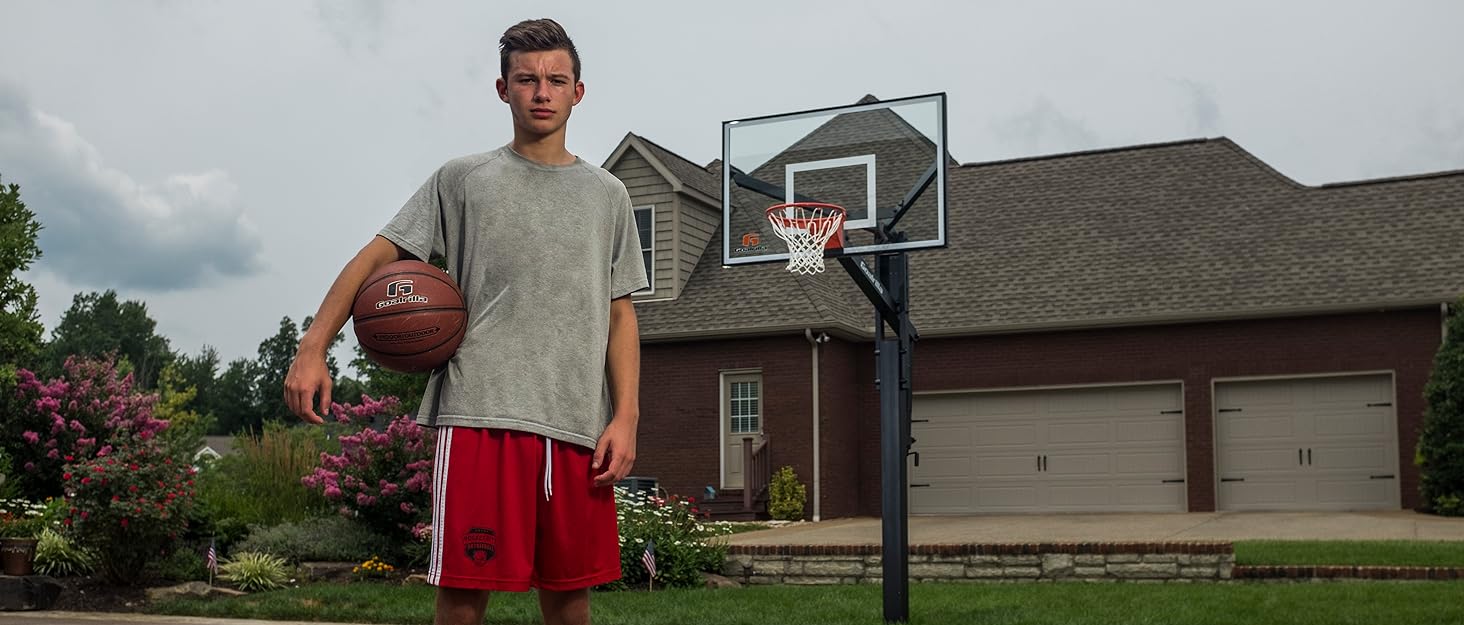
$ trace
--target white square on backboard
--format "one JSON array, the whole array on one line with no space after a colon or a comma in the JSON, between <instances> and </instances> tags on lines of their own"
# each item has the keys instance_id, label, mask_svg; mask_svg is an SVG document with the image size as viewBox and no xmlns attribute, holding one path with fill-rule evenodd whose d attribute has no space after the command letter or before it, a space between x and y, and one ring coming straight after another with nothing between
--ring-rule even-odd
<instances>
[{"instance_id":1,"label":"white square on backboard","mask_svg":"<svg viewBox=\"0 0 1464 625\"><path fill-rule=\"evenodd\" d=\"M789 164L785 166L785 177L786 203L797 202L794 184L795 174L799 172L863 165L866 169L867 202L866 218L857 220L847 219L843 228L875 228L877 216L875 167L876 159L874 154L863 155Z\"/></svg>"}]
</instances>

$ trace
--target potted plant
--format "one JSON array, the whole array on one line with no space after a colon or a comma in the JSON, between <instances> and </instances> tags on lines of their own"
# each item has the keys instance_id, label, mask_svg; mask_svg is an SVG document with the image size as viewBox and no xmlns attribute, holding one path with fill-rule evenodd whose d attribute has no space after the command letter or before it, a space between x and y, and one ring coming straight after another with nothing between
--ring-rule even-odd
<instances>
[{"instance_id":1,"label":"potted plant","mask_svg":"<svg viewBox=\"0 0 1464 625\"><path fill-rule=\"evenodd\" d=\"M22 576L33 574L36 549L41 532L47 526L48 516L48 505L41 503L35 503L22 499L0 500L0 567L5 575Z\"/></svg>"}]
</instances>

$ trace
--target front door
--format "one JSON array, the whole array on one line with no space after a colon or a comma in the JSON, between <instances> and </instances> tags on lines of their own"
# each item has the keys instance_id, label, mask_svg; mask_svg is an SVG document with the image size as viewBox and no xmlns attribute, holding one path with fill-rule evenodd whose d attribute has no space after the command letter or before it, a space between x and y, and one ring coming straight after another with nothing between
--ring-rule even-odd
<instances>
[{"instance_id":1,"label":"front door","mask_svg":"<svg viewBox=\"0 0 1464 625\"><path fill-rule=\"evenodd\" d=\"M721 414L723 447L722 462L722 489L742 489L744 484L743 472L744 438L753 437L754 443L761 439L761 393L761 375L757 373L727 374L723 378Z\"/></svg>"}]
</instances>

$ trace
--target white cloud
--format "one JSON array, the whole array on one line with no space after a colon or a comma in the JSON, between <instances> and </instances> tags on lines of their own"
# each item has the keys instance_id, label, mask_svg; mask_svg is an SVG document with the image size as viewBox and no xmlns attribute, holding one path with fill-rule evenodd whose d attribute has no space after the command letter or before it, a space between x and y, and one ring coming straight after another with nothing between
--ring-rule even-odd
<instances>
[{"instance_id":1,"label":"white cloud","mask_svg":"<svg viewBox=\"0 0 1464 625\"><path fill-rule=\"evenodd\" d=\"M108 164L101 153L69 121L34 108L18 89L0 84L0 175L22 187L22 196L44 226L38 238L44 255L36 268L53 273L72 285L95 288L131 288L154 292L194 288L210 278L249 276L261 270L260 237L238 200L239 190L226 172L217 169L168 175L159 183L147 184Z\"/></svg>"}]
</instances>

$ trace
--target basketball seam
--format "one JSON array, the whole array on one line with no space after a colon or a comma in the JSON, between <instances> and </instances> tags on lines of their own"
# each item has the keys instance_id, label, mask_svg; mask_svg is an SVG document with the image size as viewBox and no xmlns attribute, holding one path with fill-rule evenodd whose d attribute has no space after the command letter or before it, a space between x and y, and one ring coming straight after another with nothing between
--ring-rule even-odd
<instances>
[{"instance_id":1,"label":"basketball seam","mask_svg":"<svg viewBox=\"0 0 1464 625\"><path fill-rule=\"evenodd\" d=\"M465 306L436 306L420 308L414 308L406 310L394 310L375 315L359 316L353 315L354 321L362 321L385 318L401 314L407 314L419 312L440 311L455 311L462 310L466 316L467 307Z\"/></svg>"},{"instance_id":2,"label":"basketball seam","mask_svg":"<svg viewBox=\"0 0 1464 625\"><path fill-rule=\"evenodd\" d=\"M458 330L438 343L420 351L407 353L387 353L380 350L372 349L362 344L362 348L369 352L374 352L382 356L394 358L408 357L420 355L434 350L448 343L460 335L464 334L466 327L466 322Z\"/></svg>"}]
</instances>

